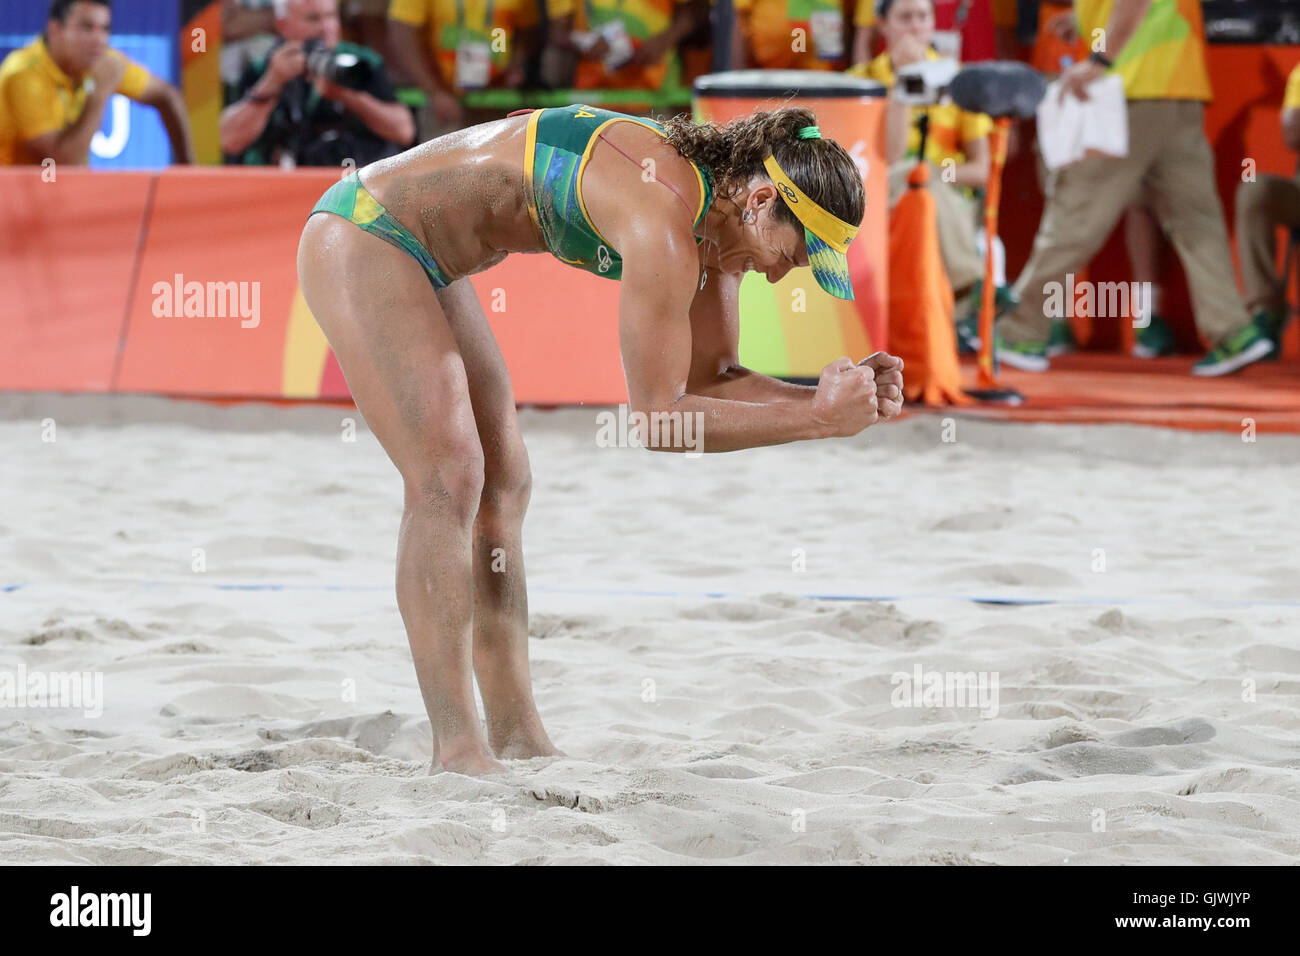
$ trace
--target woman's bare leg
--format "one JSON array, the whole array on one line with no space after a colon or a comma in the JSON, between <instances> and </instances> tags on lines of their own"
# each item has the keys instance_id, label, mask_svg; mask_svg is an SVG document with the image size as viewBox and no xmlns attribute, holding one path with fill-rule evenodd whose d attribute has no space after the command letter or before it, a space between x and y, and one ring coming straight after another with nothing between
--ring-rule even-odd
<instances>
[{"instance_id":1,"label":"woman's bare leg","mask_svg":"<svg viewBox=\"0 0 1300 956\"><path fill-rule=\"evenodd\" d=\"M462 278L438 293L466 369L474 415L485 460L485 481L474 527L473 546L474 605L473 663L484 705L489 741L498 758L509 759L564 755L550 742L533 699L528 657L528 607L522 549L522 527L531 489L531 472L516 413L513 392L503 358L471 283Z\"/></svg>"},{"instance_id":2,"label":"woman's bare leg","mask_svg":"<svg viewBox=\"0 0 1300 956\"><path fill-rule=\"evenodd\" d=\"M397 248L335 215L322 213L310 217L299 247L298 272L305 299L331 344L361 414L402 475L406 495L397 553L396 592L433 734L433 772L445 769L473 775L507 770L491 752L477 712L472 678L473 532L484 481L484 456L474 418L465 367L432 286L417 263Z\"/></svg>"}]
</instances>

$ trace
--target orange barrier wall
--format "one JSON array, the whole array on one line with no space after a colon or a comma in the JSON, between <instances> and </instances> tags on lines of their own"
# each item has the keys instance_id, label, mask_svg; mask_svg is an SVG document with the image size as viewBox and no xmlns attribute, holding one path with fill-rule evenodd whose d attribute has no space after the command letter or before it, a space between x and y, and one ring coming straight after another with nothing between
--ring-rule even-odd
<instances>
[{"instance_id":1,"label":"orange barrier wall","mask_svg":"<svg viewBox=\"0 0 1300 956\"><path fill-rule=\"evenodd\" d=\"M347 398L348 392L340 371L296 284L297 243L308 211L338 173L331 169L284 171L263 168L174 167L152 174L59 170L56 183L43 183L37 168L0 169L0 217L4 235L0 274L9 290L0 321L0 389L125 392L234 397ZM627 400L617 330L618 284L563 265L548 255L515 255L471 280L502 348L519 402L536 404L617 403ZM225 301L226 290L245 293L244 304L257 306L256 317L239 315L239 300ZM833 353L807 359L814 372L844 351L836 343ZM219 298L208 301L208 284L218 285ZM747 339L762 339L769 331L761 327Z\"/></svg>"},{"instance_id":2,"label":"orange barrier wall","mask_svg":"<svg viewBox=\"0 0 1300 956\"><path fill-rule=\"evenodd\" d=\"M0 283L5 291L0 303L0 389L103 391L109 389L115 355L126 312L127 294L145 220L145 211L154 176L142 173L93 173L58 169L47 182L40 166L0 170Z\"/></svg>"},{"instance_id":3,"label":"orange barrier wall","mask_svg":"<svg viewBox=\"0 0 1300 956\"><path fill-rule=\"evenodd\" d=\"M0 313L0 390L112 391L234 397L347 398L348 391L336 364L297 287L296 250L306 213L337 174L334 170L215 169L174 167L155 174L60 170L55 183L42 183L39 168L0 169L0 220L3 224L0 275L9 291ZM616 403L627 400L617 336L617 283L564 266L547 255L516 255L472 279L509 366L518 402L539 404ZM258 318L185 316L188 283L245 283L258 286ZM179 275L180 303L168 310Z\"/></svg>"}]
</instances>

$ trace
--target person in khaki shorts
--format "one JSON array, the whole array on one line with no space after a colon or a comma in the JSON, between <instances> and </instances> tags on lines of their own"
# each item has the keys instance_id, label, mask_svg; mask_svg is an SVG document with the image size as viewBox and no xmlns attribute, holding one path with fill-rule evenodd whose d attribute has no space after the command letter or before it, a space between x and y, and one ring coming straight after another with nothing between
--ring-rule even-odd
<instances>
[{"instance_id":1,"label":"person in khaki shorts","mask_svg":"<svg viewBox=\"0 0 1300 956\"><path fill-rule=\"evenodd\" d=\"M1262 175L1257 181L1240 183L1236 196L1236 235L1248 305L1255 311L1256 320L1262 323L1278 349L1287 317L1286 288L1283 280L1276 272L1276 229L1278 225L1300 230L1300 168L1295 177L1289 178L1273 175ZM1291 73L1287 83L1282 112L1282 136L1287 149L1300 153L1300 64Z\"/></svg>"},{"instance_id":2,"label":"person in khaki shorts","mask_svg":"<svg viewBox=\"0 0 1300 956\"><path fill-rule=\"evenodd\" d=\"M1067 273L1088 263L1125 211L1145 195L1183 263L1188 279L1197 327L1214 347L1192 370L1197 375L1227 375L1273 352L1274 343L1260 323L1251 319L1237 289L1222 208L1215 187L1214 157L1203 131L1205 102L1211 99L1200 0L1074 0L1075 14L1081 36L1092 51L1090 58L1073 65L1062 75L1067 94L1087 98L1086 88L1110 69L1122 76L1128 103L1129 151L1126 157L1092 156L1048 174L1046 205L1030 258L1014 287L1021 304L998 323L999 359L1009 365L1034 372L1047 369L1046 341L1051 321L1046 305L1051 283L1064 283Z\"/></svg>"}]
</instances>

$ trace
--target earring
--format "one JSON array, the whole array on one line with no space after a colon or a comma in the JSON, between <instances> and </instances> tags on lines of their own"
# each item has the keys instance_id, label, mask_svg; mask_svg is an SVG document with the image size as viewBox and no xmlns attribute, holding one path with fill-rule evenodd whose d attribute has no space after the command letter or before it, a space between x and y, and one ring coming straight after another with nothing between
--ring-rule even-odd
<instances>
[{"instance_id":1,"label":"earring","mask_svg":"<svg viewBox=\"0 0 1300 956\"><path fill-rule=\"evenodd\" d=\"M742 216L742 222L747 223L753 222L755 217L753 209L746 209Z\"/></svg>"}]
</instances>

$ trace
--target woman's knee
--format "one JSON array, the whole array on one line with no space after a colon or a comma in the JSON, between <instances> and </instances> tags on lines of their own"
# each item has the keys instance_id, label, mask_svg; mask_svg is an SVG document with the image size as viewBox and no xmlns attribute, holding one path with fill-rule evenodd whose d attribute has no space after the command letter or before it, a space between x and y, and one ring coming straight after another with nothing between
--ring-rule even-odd
<instances>
[{"instance_id":1,"label":"woman's knee","mask_svg":"<svg viewBox=\"0 0 1300 956\"><path fill-rule=\"evenodd\" d=\"M426 452L419 463L404 470L406 509L444 517L466 526L473 522L477 514L485 480L484 454L476 435L442 443Z\"/></svg>"},{"instance_id":2,"label":"woman's knee","mask_svg":"<svg viewBox=\"0 0 1300 956\"><path fill-rule=\"evenodd\" d=\"M532 481L530 464L522 441L516 437L513 441L509 441L495 454L487 456L479 513L480 520L498 520L513 521L522 520L531 496Z\"/></svg>"}]
</instances>

